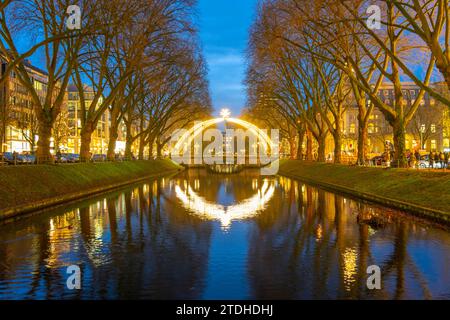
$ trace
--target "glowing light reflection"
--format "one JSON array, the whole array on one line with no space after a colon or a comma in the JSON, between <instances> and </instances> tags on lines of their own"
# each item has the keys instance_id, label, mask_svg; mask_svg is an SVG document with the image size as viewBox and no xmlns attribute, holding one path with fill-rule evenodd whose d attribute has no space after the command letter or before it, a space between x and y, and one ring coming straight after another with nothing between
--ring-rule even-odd
<instances>
[{"instance_id":1,"label":"glowing light reflection","mask_svg":"<svg viewBox=\"0 0 450 320\"><path fill-rule=\"evenodd\" d=\"M263 210L264 210L267 204L274 195L275 187L274 185L266 180L261 188L256 195L236 205L226 206L210 202L200 196L188 185L184 192L179 185L175 186L176 195L181 201L184 207L193 213L198 215L205 219L212 220L220 220L223 229L226 230L231 226L232 221L248 219L257 215Z\"/></svg>"}]
</instances>

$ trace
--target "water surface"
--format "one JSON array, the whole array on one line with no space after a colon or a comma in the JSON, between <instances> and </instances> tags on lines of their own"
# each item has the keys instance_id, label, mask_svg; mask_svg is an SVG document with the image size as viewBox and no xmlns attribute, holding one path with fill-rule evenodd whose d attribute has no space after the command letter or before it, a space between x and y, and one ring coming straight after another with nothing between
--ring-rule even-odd
<instances>
[{"instance_id":1,"label":"water surface","mask_svg":"<svg viewBox=\"0 0 450 320\"><path fill-rule=\"evenodd\" d=\"M450 299L450 230L414 218L404 213L374 205L360 202L282 177L260 177L257 171L245 171L237 175L211 175L202 170L191 170L177 175L147 182L11 224L0 226L0 299L313 299ZM379 265L382 271L382 290L367 290L367 268L371 265ZM67 266L79 265L82 272L82 290L67 290Z\"/></svg>"}]
</instances>

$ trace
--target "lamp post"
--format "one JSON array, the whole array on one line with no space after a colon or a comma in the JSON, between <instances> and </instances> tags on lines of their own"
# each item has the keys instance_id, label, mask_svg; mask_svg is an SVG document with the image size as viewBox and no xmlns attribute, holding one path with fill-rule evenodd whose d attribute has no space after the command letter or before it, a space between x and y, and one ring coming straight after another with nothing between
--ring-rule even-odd
<instances>
[{"instance_id":1,"label":"lamp post","mask_svg":"<svg viewBox=\"0 0 450 320\"><path fill-rule=\"evenodd\" d=\"M225 161L226 161L227 149L227 142L228 144L227 137L227 124L226 119L230 117L231 113L229 109L227 108L225 108L221 110L220 115L224 120L225 139L224 147L222 147L226 150L222 150L222 152L225 157Z\"/></svg>"}]
</instances>

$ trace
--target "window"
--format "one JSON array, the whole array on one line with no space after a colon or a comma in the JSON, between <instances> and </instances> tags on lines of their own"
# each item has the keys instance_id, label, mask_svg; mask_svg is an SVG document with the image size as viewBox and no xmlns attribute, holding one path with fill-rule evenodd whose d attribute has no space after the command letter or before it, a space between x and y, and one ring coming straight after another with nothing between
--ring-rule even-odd
<instances>
[{"instance_id":1,"label":"window","mask_svg":"<svg viewBox=\"0 0 450 320\"><path fill-rule=\"evenodd\" d=\"M383 90L384 96L389 96L389 90L384 90L384 92Z\"/></svg>"},{"instance_id":2,"label":"window","mask_svg":"<svg viewBox=\"0 0 450 320\"><path fill-rule=\"evenodd\" d=\"M421 133L425 133L426 131L426 125L424 124L422 124L420 130Z\"/></svg>"},{"instance_id":3,"label":"window","mask_svg":"<svg viewBox=\"0 0 450 320\"><path fill-rule=\"evenodd\" d=\"M356 132L356 128L355 124L351 124L350 127L350 132L351 134L355 134Z\"/></svg>"},{"instance_id":4,"label":"window","mask_svg":"<svg viewBox=\"0 0 450 320\"><path fill-rule=\"evenodd\" d=\"M371 122L368 126L368 132L369 134L373 134L375 130L374 129L374 124L372 123Z\"/></svg>"},{"instance_id":5,"label":"window","mask_svg":"<svg viewBox=\"0 0 450 320\"><path fill-rule=\"evenodd\" d=\"M414 91L416 90L410 90L410 93L411 97L415 97L416 92Z\"/></svg>"},{"instance_id":6,"label":"window","mask_svg":"<svg viewBox=\"0 0 450 320\"><path fill-rule=\"evenodd\" d=\"M437 149L437 145L436 140L431 140L431 150L436 150Z\"/></svg>"},{"instance_id":7,"label":"window","mask_svg":"<svg viewBox=\"0 0 450 320\"><path fill-rule=\"evenodd\" d=\"M450 148L450 139L447 138L443 140L443 147L446 148Z\"/></svg>"},{"instance_id":8,"label":"window","mask_svg":"<svg viewBox=\"0 0 450 320\"><path fill-rule=\"evenodd\" d=\"M437 125L433 124L431 126L431 131L432 133L436 133L436 126Z\"/></svg>"}]
</instances>

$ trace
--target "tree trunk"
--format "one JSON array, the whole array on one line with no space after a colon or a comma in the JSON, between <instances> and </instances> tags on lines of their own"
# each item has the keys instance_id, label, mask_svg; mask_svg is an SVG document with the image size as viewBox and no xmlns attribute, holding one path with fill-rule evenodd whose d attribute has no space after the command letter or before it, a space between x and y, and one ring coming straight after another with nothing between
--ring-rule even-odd
<instances>
[{"instance_id":1,"label":"tree trunk","mask_svg":"<svg viewBox=\"0 0 450 320\"><path fill-rule=\"evenodd\" d=\"M406 130L404 120L402 117L397 117L394 121L392 125L393 129L393 135L394 145L395 151L394 166L403 168L407 167L406 150Z\"/></svg>"},{"instance_id":2,"label":"tree trunk","mask_svg":"<svg viewBox=\"0 0 450 320\"><path fill-rule=\"evenodd\" d=\"M38 131L39 139L37 143L38 147L36 151L36 157L37 163L42 164L49 163L53 163L53 158L50 151L50 139L51 141L53 122L51 121L41 121Z\"/></svg>"},{"instance_id":3,"label":"tree trunk","mask_svg":"<svg viewBox=\"0 0 450 320\"><path fill-rule=\"evenodd\" d=\"M325 150L326 144L325 146L326 134L325 136L321 136L317 142L318 142L318 157L317 161L320 162L325 162L326 160Z\"/></svg>"},{"instance_id":4,"label":"tree trunk","mask_svg":"<svg viewBox=\"0 0 450 320\"><path fill-rule=\"evenodd\" d=\"M108 144L107 159L110 161L115 161L115 153L116 145L118 137L118 130L117 126L112 123L111 122L111 126L109 130L109 139Z\"/></svg>"},{"instance_id":5,"label":"tree trunk","mask_svg":"<svg viewBox=\"0 0 450 320\"><path fill-rule=\"evenodd\" d=\"M134 141L132 137L131 128L131 124L128 124L127 122L126 129L126 141L125 154L125 158L128 160L132 160L132 145Z\"/></svg>"},{"instance_id":6,"label":"tree trunk","mask_svg":"<svg viewBox=\"0 0 450 320\"><path fill-rule=\"evenodd\" d=\"M309 130L307 130L306 134L307 142L306 159L308 161L312 161L314 160L313 153L313 136L311 131Z\"/></svg>"},{"instance_id":7,"label":"tree trunk","mask_svg":"<svg viewBox=\"0 0 450 320\"><path fill-rule=\"evenodd\" d=\"M132 148L133 140L128 134L126 140L125 154L125 158L128 160L132 160L133 155L132 154Z\"/></svg>"},{"instance_id":8,"label":"tree trunk","mask_svg":"<svg viewBox=\"0 0 450 320\"><path fill-rule=\"evenodd\" d=\"M85 126L82 130L80 136L81 140L80 155L80 161L83 162L89 162L91 159L91 152L90 148L91 144L93 131L92 129L92 125L85 125Z\"/></svg>"},{"instance_id":9,"label":"tree trunk","mask_svg":"<svg viewBox=\"0 0 450 320\"><path fill-rule=\"evenodd\" d=\"M441 73L447 85L449 90L450 90L450 66L443 61L444 60L440 58L442 57L437 57L436 62L436 67ZM449 28L449 26L446 27Z\"/></svg>"},{"instance_id":10,"label":"tree trunk","mask_svg":"<svg viewBox=\"0 0 450 320\"><path fill-rule=\"evenodd\" d=\"M2 153L6 151L5 149L6 139L6 127L5 120L2 120L0 131L0 153Z\"/></svg>"},{"instance_id":11,"label":"tree trunk","mask_svg":"<svg viewBox=\"0 0 450 320\"><path fill-rule=\"evenodd\" d=\"M145 135L141 135L139 141L139 155L138 155L140 160L144 160L144 154L145 144L146 138L145 140Z\"/></svg>"},{"instance_id":12,"label":"tree trunk","mask_svg":"<svg viewBox=\"0 0 450 320\"><path fill-rule=\"evenodd\" d=\"M297 150L296 159L299 160L303 160L303 145L304 141L305 133L304 131L299 131L298 133Z\"/></svg>"},{"instance_id":13,"label":"tree trunk","mask_svg":"<svg viewBox=\"0 0 450 320\"><path fill-rule=\"evenodd\" d=\"M357 161L357 165L365 165L367 158L367 147L368 133L368 129L367 127L368 123L365 123L362 119L358 119L358 140Z\"/></svg>"},{"instance_id":14,"label":"tree trunk","mask_svg":"<svg viewBox=\"0 0 450 320\"><path fill-rule=\"evenodd\" d=\"M4 138L5 138L5 134L3 132L3 128L1 128L0 131L0 153L4 154L4 147L6 142Z\"/></svg>"},{"instance_id":15,"label":"tree trunk","mask_svg":"<svg viewBox=\"0 0 450 320\"><path fill-rule=\"evenodd\" d=\"M296 145L295 138L291 138L289 139L290 153L290 158L291 160L295 160L296 158L296 147L297 147Z\"/></svg>"},{"instance_id":16,"label":"tree trunk","mask_svg":"<svg viewBox=\"0 0 450 320\"><path fill-rule=\"evenodd\" d=\"M115 161L115 150L116 144L118 137L117 131L113 133L112 127L111 129L110 127L110 132L108 144L107 159L110 161Z\"/></svg>"},{"instance_id":17,"label":"tree trunk","mask_svg":"<svg viewBox=\"0 0 450 320\"><path fill-rule=\"evenodd\" d=\"M154 141L152 138L149 143L149 160L153 160L154 152Z\"/></svg>"},{"instance_id":18,"label":"tree trunk","mask_svg":"<svg viewBox=\"0 0 450 320\"><path fill-rule=\"evenodd\" d=\"M160 159L162 158L162 151L163 145L159 142L161 141L157 140L157 158Z\"/></svg>"},{"instance_id":19,"label":"tree trunk","mask_svg":"<svg viewBox=\"0 0 450 320\"><path fill-rule=\"evenodd\" d=\"M333 135L334 143L334 163L337 164L343 163L342 162L342 135L340 129L340 127L338 131L337 129Z\"/></svg>"}]
</instances>

